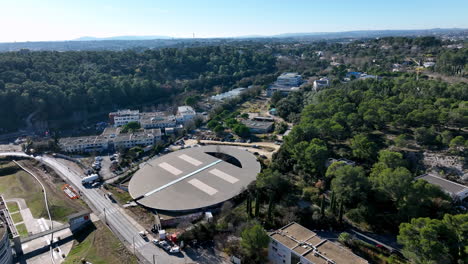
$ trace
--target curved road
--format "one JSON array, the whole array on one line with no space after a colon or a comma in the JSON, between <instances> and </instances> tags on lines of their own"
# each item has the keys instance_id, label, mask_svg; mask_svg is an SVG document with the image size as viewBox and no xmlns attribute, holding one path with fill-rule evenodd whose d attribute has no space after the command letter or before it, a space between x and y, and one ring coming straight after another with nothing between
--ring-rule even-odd
<instances>
[{"instance_id":1,"label":"curved road","mask_svg":"<svg viewBox=\"0 0 468 264\"><path fill-rule=\"evenodd\" d=\"M137 234L144 229L126 214L125 214L121 208L104 197L98 190L85 188L81 183L81 173L72 170L55 158L46 156L36 156L35 159L44 163L52 168L67 181L80 191L85 198L87 203L100 218L105 221L118 237L138 253L140 261L144 263L153 263L153 257L156 263L187 263L185 255L176 256L168 254L151 243L144 240ZM21 152L3 152L0 156L12 156L34 158ZM144 259L140 259L142 255Z\"/></svg>"}]
</instances>

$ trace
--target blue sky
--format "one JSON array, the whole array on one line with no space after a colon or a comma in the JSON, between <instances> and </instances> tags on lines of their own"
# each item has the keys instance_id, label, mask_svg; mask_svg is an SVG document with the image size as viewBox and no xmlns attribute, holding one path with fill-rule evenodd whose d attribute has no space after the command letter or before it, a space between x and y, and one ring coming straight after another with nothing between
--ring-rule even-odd
<instances>
[{"instance_id":1,"label":"blue sky","mask_svg":"<svg viewBox=\"0 0 468 264\"><path fill-rule=\"evenodd\" d=\"M168 0L164 1L154 0L0 0L0 42L23 41L67 40L85 36L106 37L124 35L160 35L178 37L192 37L192 32L197 37L226 37L248 35L266 35L301 32L331 32L355 30L445 28L453 27L468 28L468 0L446 0L442 1L426 0L264 0Z\"/></svg>"}]
</instances>

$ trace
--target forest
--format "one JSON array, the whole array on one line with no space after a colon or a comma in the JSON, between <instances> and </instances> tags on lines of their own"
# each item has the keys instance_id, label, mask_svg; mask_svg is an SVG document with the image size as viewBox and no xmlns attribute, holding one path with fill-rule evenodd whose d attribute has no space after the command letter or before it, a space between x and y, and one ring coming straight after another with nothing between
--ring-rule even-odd
<instances>
[{"instance_id":1,"label":"forest","mask_svg":"<svg viewBox=\"0 0 468 264\"><path fill-rule=\"evenodd\" d=\"M214 86L218 86L225 89L230 88L241 79L276 72L275 59L270 52L253 48L245 49L238 47L224 47L216 46L178 49L172 48L156 50L146 50L142 52L130 51L80 51L56 52L52 51L36 52L25 50L0 54L0 112L9 114L0 116L0 121L4 130L14 130L22 126L22 121L30 114L37 111L44 121L70 117L73 113L107 111L120 107L151 102L189 91L194 91L198 93L211 92Z\"/></svg>"},{"instance_id":2,"label":"forest","mask_svg":"<svg viewBox=\"0 0 468 264\"><path fill-rule=\"evenodd\" d=\"M404 253L409 259L431 261L439 259L446 261L433 263L461 263L468 257L462 246L468 243L465 238L458 241L455 233L468 231L465 227L440 230L432 230L430 235L422 231L424 221L434 225L441 225L460 212L454 206L450 197L439 188L425 181L413 179L426 171L420 163L420 152L428 150L446 152L463 157L468 146L467 133L460 128L466 128L468 123L468 88L466 83L451 84L432 80L415 80L414 74L395 78L384 78L380 80L355 81L338 85L318 92L306 91L291 93L288 97L272 101L282 117L296 124L270 165L258 176L256 188L264 197L271 197L277 214L282 216L273 218L273 224L280 225L294 218L316 228L338 227L345 222L371 232L399 234L399 242L405 246ZM429 237L441 241L438 246L443 245L438 255L434 253L436 246L424 252L419 251L416 247L431 247L423 242ZM311 208L299 209L297 201L307 201L313 204ZM329 158L341 159L339 161L326 165ZM411 234L421 232L419 238L411 238ZM454 217L462 221L467 215Z\"/></svg>"}]
</instances>

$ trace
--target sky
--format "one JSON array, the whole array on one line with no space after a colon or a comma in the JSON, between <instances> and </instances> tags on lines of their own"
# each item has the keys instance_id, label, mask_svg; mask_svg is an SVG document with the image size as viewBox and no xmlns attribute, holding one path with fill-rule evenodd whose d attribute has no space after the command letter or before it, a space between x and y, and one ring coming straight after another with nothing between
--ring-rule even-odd
<instances>
[{"instance_id":1,"label":"sky","mask_svg":"<svg viewBox=\"0 0 468 264\"><path fill-rule=\"evenodd\" d=\"M333 32L357 30L456 28L468 28L468 0L334 0L179 0L4 0L0 0L0 42L41 41L70 40L85 36L105 37L129 35L133 36L148 35L179 37L192 37L194 33L197 38L244 36L249 35L271 35L284 33L325 32Z\"/></svg>"}]
</instances>

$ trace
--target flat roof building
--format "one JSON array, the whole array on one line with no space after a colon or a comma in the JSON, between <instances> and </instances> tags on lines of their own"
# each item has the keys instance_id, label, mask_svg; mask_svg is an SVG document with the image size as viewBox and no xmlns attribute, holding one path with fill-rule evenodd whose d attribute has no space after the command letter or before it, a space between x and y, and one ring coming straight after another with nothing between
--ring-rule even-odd
<instances>
[{"instance_id":1,"label":"flat roof building","mask_svg":"<svg viewBox=\"0 0 468 264\"><path fill-rule=\"evenodd\" d=\"M271 132L273 130L274 122L265 121L249 120L242 120L241 123L243 123L248 129L249 127L250 132L256 134L263 134Z\"/></svg>"},{"instance_id":2,"label":"flat roof building","mask_svg":"<svg viewBox=\"0 0 468 264\"><path fill-rule=\"evenodd\" d=\"M322 238L312 231L294 222L278 230L270 233L269 256L270 263L275 264L295 264L299 263L304 264L368 264L368 261L356 255L348 249L338 244Z\"/></svg>"},{"instance_id":3,"label":"flat roof building","mask_svg":"<svg viewBox=\"0 0 468 264\"><path fill-rule=\"evenodd\" d=\"M432 174L425 174L418 177L416 178L418 179L422 179L434 185L438 186L455 200L460 200L460 201L468 197L468 187L464 185L445 179Z\"/></svg>"},{"instance_id":4,"label":"flat roof building","mask_svg":"<svg viewBox=\"0 0 468 264\"><path fill-rule=\"evenodd\" d=\"M113 112L109 113L109 118L110 124L116 127L122 126L130 122L139 122L140 116L139 110L135 110L126 109L122 110L118 110L117 112Z\"/></svg>"},{"instance_id":5,"label":"flat roof building","mask_svg":"<svg viewBox=\"0 0 468 264\"><path fill-rule=\"evenodd\" d=\"M178 109L176 117L176 121L182 123L184 123L195 118L196 114L195 110L190 106L179 106Z\"/></svg>"}]
</instances>

